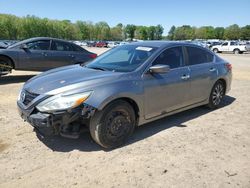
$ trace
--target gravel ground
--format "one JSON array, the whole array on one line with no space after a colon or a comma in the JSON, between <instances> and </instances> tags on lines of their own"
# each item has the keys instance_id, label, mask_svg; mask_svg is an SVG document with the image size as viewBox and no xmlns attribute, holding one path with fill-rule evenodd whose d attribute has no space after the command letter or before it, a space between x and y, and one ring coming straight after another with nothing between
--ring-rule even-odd
<instances>
[{"instance_id":1,"label":"gravel ground","mask_svg":"<svg viewBox=\"0 0 250 188\"><path fill-rule=\"evenodd\" d=\"M73 140L56 137L52 139L40 139L33 131L32 127L20 119L16 107L16 100L18 92L23 83L38 72L15 71L11 74L0 79L0 187L106 187L216 187L250 187L250 68L250 54L241 55L224 54L220 55L233 64L233 80L232 89L226 97L221 108L212 112L203 106L174 115L140 127L135 132L128 144L120 148L109 151L104 150L93 142L89 134L85 132L78 140ZM99 54L107 49L89 49Z\"/></svg>"}]
</instances>

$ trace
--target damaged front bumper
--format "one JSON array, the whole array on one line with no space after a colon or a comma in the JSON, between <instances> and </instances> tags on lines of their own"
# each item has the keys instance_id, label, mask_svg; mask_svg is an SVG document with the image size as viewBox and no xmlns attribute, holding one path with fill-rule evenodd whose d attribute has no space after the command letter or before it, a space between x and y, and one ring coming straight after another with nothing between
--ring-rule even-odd
<instances>
[{"instance_id":1,"label":"damaged front bumper","mask_svg":"<svg viewBox=\"0 0 250 188\"><path fill-rule=\"evenodd\" d=\"M17 102L18 110L20 115L24 121L26 121L32 125L35 129L39 133L43 136L46 136L59 135L70 138L78 138L82 127L84 126L82 125L88 125L89 120L90 118L94 113L96 109L93 107L86 104L81 105L76 108L62 111L56 111L52 113L48 113L40 112L33 106L34 107L25 108L24 104L20 102Z\"/></svg>"}]
</instances>

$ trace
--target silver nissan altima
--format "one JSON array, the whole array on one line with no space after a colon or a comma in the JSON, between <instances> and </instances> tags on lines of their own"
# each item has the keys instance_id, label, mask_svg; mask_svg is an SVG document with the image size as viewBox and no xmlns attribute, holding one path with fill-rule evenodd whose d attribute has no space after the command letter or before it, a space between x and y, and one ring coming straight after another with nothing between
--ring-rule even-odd
<instances>
[{"instance_id":1,"label":"silver nissan altima","mask_svg":"<svg viewBox=\"0 0 250 188\"><path fill-rule=\"evenodd\" d=\"M183 42L150 41L127 44L110 50L103 54L86 65L75 65L58 68L39 74L26 82L20 92L18 99L17 104L21 117L32 125L38 133L45 136L54 135L59 135L70 138L78 138L82 130L88 128L93 139L100 145L106 148L114 148L123 144L133 132L135 127L160 118L185 110L202 105L206 105L210 108L214 109L219 107L224 95L230 90L232 77L232 68L231 64L222 59L212 52L200 46Z\"/></svg>"}]
</instances>

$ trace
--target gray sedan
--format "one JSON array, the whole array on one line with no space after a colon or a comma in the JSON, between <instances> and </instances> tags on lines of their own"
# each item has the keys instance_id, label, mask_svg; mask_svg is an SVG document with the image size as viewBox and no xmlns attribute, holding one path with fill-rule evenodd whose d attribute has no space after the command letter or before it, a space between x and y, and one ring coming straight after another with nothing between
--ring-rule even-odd
<instances>
[{"instance_id":1,"label":"gray sedan","mask_svg":"<svg viewBox=\"0 0 250 188\"><path fill-rule=\"evenodd\" d=\"M0 49L0 75L4 75L9 73L13 69L19 70L42 71L48 70L50 69L67 65L78 64L84 63L93 59L97 56L97 55L86 50L77 45L70 42L58 39L43 37L39 37L37 38L33 38L22 41L14 44L5 49Z\"/></svg>"},{"instance_id":2,"label":"gray sedan","mask_svg":"<svg viewBox=\"0 0 250 188\"><path fill-rule=\"evenodd\" d=\"M143 42L120 46L109 51L100 56L85 66L75 65L54 69L34 77L30 81L26 82L21 91L17 103L20 114L22 118L30 123L38 132L44 135L58 134L65 137L74 138L78 138L82 129L87 127L90 131L91 136L97 143L106 148L114 148L124 143L133 132L135 127L172 114L202 105L206 105L211 108L214 109L219 107L224 95L230 90L232 77L231 64L225 61L209 50L193 44L177 42L153 42Z\"/></svg>"}]
</instances>

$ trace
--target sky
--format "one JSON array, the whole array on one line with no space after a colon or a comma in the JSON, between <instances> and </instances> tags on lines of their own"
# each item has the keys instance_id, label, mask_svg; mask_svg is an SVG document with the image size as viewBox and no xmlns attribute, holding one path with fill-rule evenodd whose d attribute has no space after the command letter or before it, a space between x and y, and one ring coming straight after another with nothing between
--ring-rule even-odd
<instances>
[{"instance_id":1,"label":"sky","mask_svg":"<svg viewBox=\"0 0 250 188\"><path fill-rule=\"evenodd\" d=\"M145 25L147 26L161 24L164 28L164 34L166 35L172 25L178 26L189 25L198 27L201 26L221 26L226 27L233 24L237 24L240 26L250 25L250 0L239 0L235 1L231 0L67 0L0 0L0 13L12 14L18 16L34 15L42 18L46 18L62 20L70 20L74 22L77 20L90 21L94 22L105 21L112 27L119 23L126 24Z\"/></svg>"}]
</instances>

